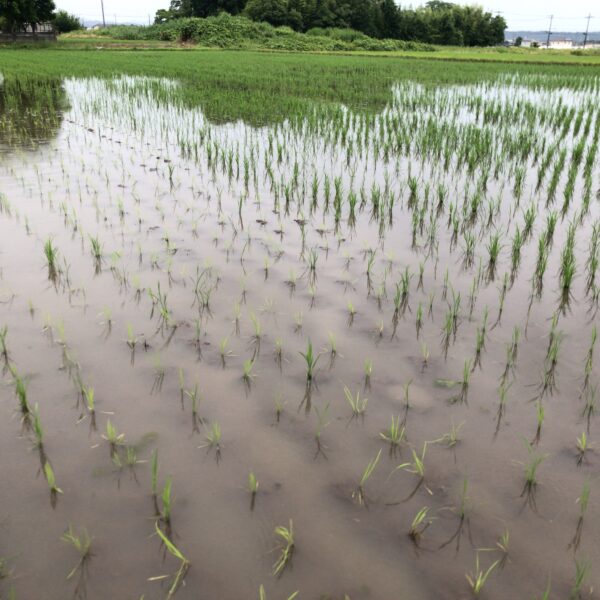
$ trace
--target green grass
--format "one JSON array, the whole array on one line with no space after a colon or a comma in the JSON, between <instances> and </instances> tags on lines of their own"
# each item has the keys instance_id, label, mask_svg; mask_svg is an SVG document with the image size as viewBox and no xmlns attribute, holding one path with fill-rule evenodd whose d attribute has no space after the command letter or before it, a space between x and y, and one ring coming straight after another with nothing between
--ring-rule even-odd
<instances>
[{"instance_id":1,"label":"green grass","mask_svg":"<svg viewBox=\"0 0 600 600\"><path fill-rule=\"evenodd\" d=\"M494 80L507 73L540 76L540 86L573 86L573 77L581 75L592 76L600 74L600 57L592 57L597 66L584 66L563 56L556 58L562 64L556 64L540 53L540 59L549 63L544 65L494 61L482 65L479 61L486 54L477 50L446 50L435 53L421 53L418 59L408 53L397 55L386 54L385 60L372 53L368 56L358 55L291 53L219 50L182 52L166 50L150 50L126 51L105 49L101 51L67 49L63 44L50 48L0 48L0 71L6 79L4 86L17 76L22 83L40 77L55 81L63 77L109 77L121 74L173 78L182 84L177 91L178 100L186 106L201 106L210 120L220 122L242 119L253 124L272 122L303 113L316 101L324 108L340 101L356 110L371 112L381 110L392 98L391 87L394 82L411 80L428 85L463 84ZM52 89L52 99L57 108L61 106L60 85ZM159 103L167 100L151 87ZM449 63L438 58L457 59ZM542 83L542 76L553 75ZM37 93L49 93L36 87ZM501 52L491 55L505 57ZM0 92L0 107L4 103Z\"/></svg>"}]
</instances>

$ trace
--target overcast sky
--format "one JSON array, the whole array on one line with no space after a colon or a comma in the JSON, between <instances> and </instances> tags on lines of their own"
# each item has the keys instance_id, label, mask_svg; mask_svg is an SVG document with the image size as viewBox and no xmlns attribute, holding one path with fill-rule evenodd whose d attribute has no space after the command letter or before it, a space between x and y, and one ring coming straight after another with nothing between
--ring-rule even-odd
<instances>
[{"instance_id":1,"label":"overcast sky","mask_svg":"<svg viewBox=\"0 0 600 600\"><path fill-rule=\"evenodd\" d=\"M586 26L586 18L588 14L594 15L590 23L590 30L600 31L600 3L595 0L528 0L487 0L480 2L486 9L494 12L499 11L505 16L510 30L547 30L550 14L554 13L553 31L584 31ZM107 22L123 22L149 22L158 8L168 8L170 0L104 0L105 13ZM87 20L101 19L101 0L55 0L58 8L67 10ZM422 4L416 1L414 5Z\"/></svg>"}]
</instances>

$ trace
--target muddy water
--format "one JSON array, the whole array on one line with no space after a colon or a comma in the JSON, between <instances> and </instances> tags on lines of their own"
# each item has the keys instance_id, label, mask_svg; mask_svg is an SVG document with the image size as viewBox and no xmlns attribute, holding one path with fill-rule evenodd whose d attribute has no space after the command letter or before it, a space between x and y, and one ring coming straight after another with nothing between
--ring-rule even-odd
<instances>
[{"instance_id":1,"label":"muddy water","mask_svg":"<svg viewBox=\"0 0 600 600\"><path fill-rule=\"evenodd\" d=\"M586 297L584 263L598 204L594 200L577 233L576 252L578 267L570 308L560 315L557 328L563 334L553 390L539 397L552 318L557 309L559 253L582 193L580 179L570 213L557 224L541 297L530 303L531 279L546 214L544 190L535 192L535 167L528 163L523 196L517 209L509 172L489 186L487 198L500 200L491 230L478 225L475 265L463 269L461 243L453 244L446 224L448 203L460 203L472 184L460 166L445 174L434 164L400 155L387 164L372 148L351 155L326 128L320 136L284 123L256 130L242 123L214 126L198 110L183 109L144 93L146 81L67 81L61 128L48 139L13 137L1 146L0 189L5 200L0 218L0 326L6 324L9 361L26 380L29 405L39 405L46 454L62 491L52 503L32 433L23 428L10 372L5 369L0 390L0 552L12 574L0 583L3 594L13 587L17 598L63 599L85 591L88 598L163 598L169 585L151 578L176 573L178 566L156 537L150 466L151 451L158 450L160 490L168 476L173 479L172 539L192 564L176 598L255 598L262 583L269 598L285 598L298 589L302 598L403 599L471 597L465 574L474 572L477 554L484 570L499 559L482 592L488 598L539 598L551 579L553 597L567 597L573 585L575 559L591 563L583 590L598 583L594 567L599 561L598 455L588 451L579 467L575 440L586 430L593 445L597 425L582 418L584 366L595 316ZM317 211L309 213L311 172L322 178L341 176L343 188L389 184L396 201L385 227L357 205L355 227L347 225L347 205L338 229L320 187ZM451 190L428 248L426 231L414 247L406 181L408 173L418 174L421 194L441 181ZM510 239L531 201L539 207L533 235L524 247L522 264L499 312L502 276L510 270ZM60 537L70 524L93 535L91 560L77 590L78 574L67 580L79 557ZM463 402L449 402L461 387L441 385L439 380L461 380L465 360L474 358L476 336L488 307L487 341ZM495 280L481 277L471 315L469 291L481 256L485 272L489 231L503 232L503 246ZM540 438L531 451L543 456L533 495L523 494L527 443L535 437L537 405L546 410ZM293 520L296 544L292 562L277 579L272 572L280 550L274 528ZM521 341L502 416L498 420L499 384L514 327L521 328ZM135 449L138 464L119 468L104 437L108 419L124 437L124 444ZM458 328L444 357L441 330L453 293L462 295ZM394 286L408 265L411 275L409 301L394 325ZM286 214L284 188L292 179L294 162L307 160L303 194L296 192ZM264 159L270 143L281 147L282 161L272 167L282 185L277 198L267 178ZM396 453L380 436L397 414L406 426L406 438ZM589 478L591 490L580 546L568 548L577 527L581 489ZM414 515L426 505L432 520L417 546L407 534ZM320 356L313 385L307 390L303 353L310 339ZM381 458L366 485L367 507L352 499L366 465L381 451ZM229 178L226 157L209 167L207 141L240 157ZM534 104L574 98L565 89L537 94L511 87ZM343 386L369 399L364 416L353 418ZM56 277L50 279L42 246L50 237L59 252ZM399 464L410 462L427 441L424 481ZM79 394L78 381L95 389L95 428ZM456 98L471 91L449 88L432 100L431 112ZM168 304L169 323L162 323L149 291L156 296L159 284ZM198 422L193 419L190 397L180 392L180 369L187 391L199 385ZM243 162L254 153L257 176L245 189ZM206 444L212 423L222 427L220 453ZM250 470L259 478L259 489L253 506L246 482ZM100 264L91 255L89 236L98 237L104 249ZM505 530L511 534L507 556L496 545ZM505 97L501 87L496 95L475 89L486 102ZM244 382L243 363L253 357L252 378ZM197 287L211 294L204 309L194 291ZM443 435L458 427L458 443L449 445ZM415 323L419 302L423 307L423 324L418 336ZM409 117L412 110L400 101L392 110ZM310 250L319 253L314 273L307 264ZM366 276L369 250L375 250L370 279ZM364 360L372 360L373 372L365 382ZM127 344L129 324L136 340L134 353ZM328 332L335 334L337 355L331 354ZM252 315L260 322L260 340L255 339ZM468 110L459 120L478 122ZM423 364L422 343L429 349L427 364ZM275 351L278 340L284 350L280 362ZM224 359L218 348L228 338Z\"/></svg>"}]
</instances>

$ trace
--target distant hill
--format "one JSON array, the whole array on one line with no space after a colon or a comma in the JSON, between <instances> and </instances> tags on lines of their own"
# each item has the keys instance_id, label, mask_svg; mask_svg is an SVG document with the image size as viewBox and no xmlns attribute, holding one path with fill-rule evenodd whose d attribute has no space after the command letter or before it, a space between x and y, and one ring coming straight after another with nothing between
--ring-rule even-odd
<instances>
[{"instance_id":1,"label":"distant hill","mask_svg":"<svg viewBox=\"0 0 600 600\"><path fill-rule=\"evenodd\" d=\"M508 40L513 40L519 36L525 39L533 40L541 42L546 42L547 36L547 32L543 31L511 31L507 30L504 37ZM567 32L555 31L557 32L552 32L551 39L569 39L576 43L582 43L584 39L584 32ZM600 41L600 31L590 31L588 34L588 41Z\"/></svg>"}]
</instances>

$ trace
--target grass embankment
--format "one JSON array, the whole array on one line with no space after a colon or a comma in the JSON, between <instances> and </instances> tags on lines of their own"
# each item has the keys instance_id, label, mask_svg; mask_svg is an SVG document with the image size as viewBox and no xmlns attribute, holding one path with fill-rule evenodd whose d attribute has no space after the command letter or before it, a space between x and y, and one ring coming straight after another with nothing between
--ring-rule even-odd
<instances>
[{"instance_id":1,"label":"grass embankment","mask_svg":"<svg viewBox=\"0 0 600 600\"><path fill-rule=\"evenodd\" d=\"M63 42L83 43L91 38L94 43L132 42L143 45L162 43L173 44L191 44L203 47L235 49L257 49L300 52L339 51L402 51L407 50L421 52L434 50L434 46L417 42L386 39L375 39L350 29L325 29L315 30L314 34L297 32L288 27L274 27L267 23L255 22L243 17L233 16L224 13L215 17L178 19L161 24L146 26L113 26L99 30L74 32L61 37Z\"/></svg>"}]
</instances>

